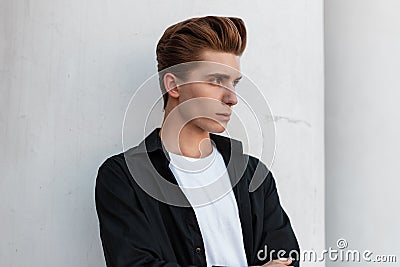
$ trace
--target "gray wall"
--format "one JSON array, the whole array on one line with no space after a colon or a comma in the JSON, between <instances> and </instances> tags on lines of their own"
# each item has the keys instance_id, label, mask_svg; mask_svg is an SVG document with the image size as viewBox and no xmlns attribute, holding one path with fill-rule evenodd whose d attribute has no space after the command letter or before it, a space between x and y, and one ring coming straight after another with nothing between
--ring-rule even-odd
<instances>
[{"instance_id":1,"label":"gray wall","mask_svg":"<svg viewBox=\"0 0 400 267\"><path fill-rule=\"evenodd\" d=\"M254 1L250 4L243 1L160 1L135 2L131 1L78 0L62 1L43 0L31 1L1 0L0 5L1 87L0 110L0 167L0 266L104 266L93 195L94 181L98 167L105 158L122 150L121 130L125 109L133 93L141 83L156 71L154 47L164 29L171 24L188 17L212 14L242 17L248 26L250 43L242 60L243 71L258 85L269 101L276 124L277 147L273 169L283 204L291 219L302 249L322 249L324 245L324 225L323 68L323 12L322 1L296 0Z\"/></svg>"},{"instance_id":2,"label":"gray wall","mask_svg":"<svg viewBox=\"0 0 400 267\"><path fill-rule=\"evenodd\" d=\"M400 88L399 74L400 68L400 2L395 0L326 0L325 7L326 88L325 92L326 114L326 227L327 247L336 247L337 238L346 238L349 249L370 250L376 255L397 255L397 263L400 259L399 228L400 217L398 213L400 178L400 167L398 154L400 150L400 114L399 110ZM364 266L351 262L331 262L326 266ZM369 263L368 266L383 266L378 263ZM386 266L396 266L395 262Z\"/></svg>"}]
</instances>

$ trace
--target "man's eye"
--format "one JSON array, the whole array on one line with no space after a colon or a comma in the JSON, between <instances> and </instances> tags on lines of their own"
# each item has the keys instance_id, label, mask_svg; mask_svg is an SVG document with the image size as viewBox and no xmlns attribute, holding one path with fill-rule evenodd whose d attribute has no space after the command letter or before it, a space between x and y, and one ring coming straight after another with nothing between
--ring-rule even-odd
<instances>
[{"instance_id":1,"label":"man's eye","mask_svg":"<svg viewBox=\"0 0 400 267\"><path fill-rule=\"evenodd\" d=\"M239 81L237 80L233 82L233 87L236 87L238 85Z\"/></svg>"},{"instance_id":2,"label":"man's eye","mask_svg":"<svg viewBox=\"0 0 400 267\"><path fill-rule=\"evenodd\" d=\"M214 78L210 81L213 83L217 84L221 84L222 83L222 79L220 78Z\"/></svg>"}]
</instances>

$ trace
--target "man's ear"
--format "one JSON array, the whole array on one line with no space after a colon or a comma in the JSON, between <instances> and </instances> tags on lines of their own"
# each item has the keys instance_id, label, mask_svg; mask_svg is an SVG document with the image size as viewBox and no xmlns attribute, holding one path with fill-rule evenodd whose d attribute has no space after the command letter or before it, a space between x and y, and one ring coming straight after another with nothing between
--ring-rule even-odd
<instances>
[{"instance_id":1,"label":"man's ear","mask_svg":"<svg viewBox=\"0 0 400 267\"><path fill-rule=\"evenodd\" d=\"M166 89L166 93L168 93L170 98L171 97L174 98L178 98L179 96L179 89L178 85L177 78L174 74L170 73L166 73L163 80L165 89Z\"/></svg>"}]
</instances>

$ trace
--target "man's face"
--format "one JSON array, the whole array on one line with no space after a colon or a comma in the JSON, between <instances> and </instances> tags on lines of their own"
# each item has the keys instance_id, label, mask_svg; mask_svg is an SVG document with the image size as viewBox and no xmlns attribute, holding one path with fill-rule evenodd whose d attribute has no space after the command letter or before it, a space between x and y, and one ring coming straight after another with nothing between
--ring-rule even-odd
<instances>
[{"instance_id":1,"label":"man's face","mask_svg":"<svg viewBox=\"0 0 400 267\"><path fill-rule=\"evenodd\" d=\"M209 132L217 132L219 133L224 131L231 116L233 105L237 104L237 99L235 91L235 87L241 78L239 56L229 53L212 51L208 50L201 54L201 57L204 62L197 62L195 67L183 80L178 82L179 94L177 111L186 122Z\"/></svg>"}]
</instances>

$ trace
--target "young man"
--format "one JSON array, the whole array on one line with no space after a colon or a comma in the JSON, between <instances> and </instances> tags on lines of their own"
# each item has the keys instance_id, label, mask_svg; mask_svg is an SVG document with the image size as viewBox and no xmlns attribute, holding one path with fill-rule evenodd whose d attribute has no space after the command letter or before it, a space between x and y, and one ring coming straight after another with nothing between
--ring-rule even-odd
<instances>
[{"instance_id":1,"label":"young man","mask_svg":"<svg viewBox=\"0 0 400 267\"><path fill-rule=\"evenodd\" d=\"M243 21L238 18L209 16L189 19L169 27L162 36L157 46L157 56L160 84L163 93L165 114L162 127L154 129L140 144L120 154L110 157L100 166L96 182L95 196L102 243L107 266L299 266L298 261L280 258L292 256L291 252L299 252L299 247L288 217L281 206L272 174L263 163L256 158L243 153L241 142L215 134L224 132L232 112L232 108L238 101L234 89L241 77L239 59L246 47L246 30ZM253 178L262 181L261 185L250 193L249 186Z\"/></svg>"}]
</instances>

